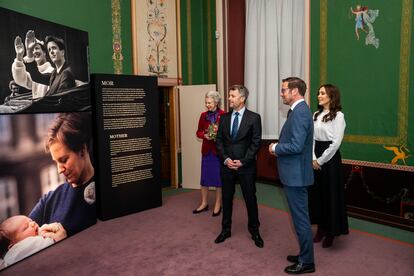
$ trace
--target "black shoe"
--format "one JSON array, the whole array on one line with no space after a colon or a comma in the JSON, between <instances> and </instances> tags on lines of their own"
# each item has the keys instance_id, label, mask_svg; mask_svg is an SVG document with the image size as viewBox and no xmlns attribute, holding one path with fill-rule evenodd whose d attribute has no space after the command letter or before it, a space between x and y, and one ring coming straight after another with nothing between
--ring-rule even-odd
<instances>
[{"instance_id":1,"label":"black shoe","mask_svg":"<svg viewBox=\"0 0 414 276\"><path fill-rule=\"evenodd\" d=\"M315 243L318 243L325 237L327 233L325 229L324 229L320 226L318 225L316 234L315 235L313 239L314 244Z\"/></svg>"},{"instance_id":2,"label":"black shoe","mask_svg":"<svg viewBox=\"0 0 414 276\"><path fill-rule=\"evenodd\" d=\"M231 237L231 232L229 231L222 231L215 240L215 242L216 244L224 242L227 238Z\"/></svg>"},{"instance_id":3,"label":"black shoe","mask_svg":"<svg viewBox=\"0 0 414 276\"><path fill-rule=\"evenodd\" d=\"M213 210L213 212L212 216L215 217L220 215L222 210L221 206L219 210L216 214Z\"/></svg>"},{"instance_id":4,"label":"black shoe","mask_svg":"<svg viewBox=\"0 0 414 276\"><path fill-rule=\"evenodd\" d=\"M255 233L254 235L253 233L251 237L257 247L262 248L264 247L264 242L259 233Z\"/></svg>"},{"instance_id":5,"label":"black shoe","mask_svg":"<svg viewBox=\"0 0 414 276\"><path fill-rule=\"evenodd\" d=\"M288 261L294 263L298 263L299 261L299 255L288 255L287 258Z\"/></svg>"},{"instance_id":6,"label":"black shoe","mask_svg":"<svg viewBox=\"0 0 414 276\"><path fill-rule=\"evenodd\" d=\"M326 235L325 239L323 240L322 245L323 248L327 248L331 247L333 243L334 237L333 235Z\"/></svg>"},{"instance_id":7,"label":"black shoe","mask_svg":"<svg viewBox=\"0 0 414 276\"><path fill-rule=\"evenodd\" d=\"M315 267L314 263L307 264L299 262L292 265L286 267L284 271L289 274L298 274L311 273L315 272Z\"/></svg>"},{"instance_id":8,"label":"black shoe","mask_svg":"<svg viewBox=\"0 0 414 276\"><path fill-rule=\"evenodd\" d=\"M209 207L207 204L204 208L200 209L201 210L195 209L193 210L193 214L197 214L203 212L203 211L207 211L209 208Z\"/></svg>"}]
</instances>

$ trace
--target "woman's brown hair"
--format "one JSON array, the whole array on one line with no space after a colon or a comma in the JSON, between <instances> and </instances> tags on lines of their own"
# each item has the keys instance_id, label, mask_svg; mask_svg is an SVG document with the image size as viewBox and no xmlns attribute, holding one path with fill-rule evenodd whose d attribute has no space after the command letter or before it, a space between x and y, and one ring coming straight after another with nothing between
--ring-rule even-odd
<instances>
[{"instance_id":1,"label":"woman's brown hair","mask_svg":"<svg viewBox=\"0 0 414 276\"><path fill-rule=\"evenodd\" d=\"M322 119L323 122L326 122L335 119L337 112L342 110L342 107L340 103L340 93L339 88L334 85L330 84L324 84L319 87L317 94L318 93L319 95L319 90L323 87L324 87L327 95L330 99L329 107L329 111ZM318 104L318 110L314 115L314 121L316 121L319 115L323 110L323 106L322 106Z\"/></svg>"},{"instance_id":2,"label":"woman's brown hair","mask_svg":"<svg viewBox=\"0 0 414 276\"><path fill-rule=\"evenodd\" d=\"M45 143L46 150L49 151L49 147L56 142L60 142L64 144L71 150L75 152L79 152L83 150L86 145L87 150L90 151L92 139L91 122L91 117L90 113L77 112L79 113L62 113L58 114L54 121L49 129L47 137Z\"/></svg>"}]
</instances>

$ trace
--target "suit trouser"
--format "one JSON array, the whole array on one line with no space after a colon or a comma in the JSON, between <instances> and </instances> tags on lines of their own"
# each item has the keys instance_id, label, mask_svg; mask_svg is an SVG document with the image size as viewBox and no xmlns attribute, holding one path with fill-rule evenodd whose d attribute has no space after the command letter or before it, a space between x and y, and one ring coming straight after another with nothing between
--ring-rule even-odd
<instances>
[{"instance_id":1,"label":"suit trouser","mask_svg":"<svg viewBox=\"0 0 414 276\"><path fill-rule=\"evenodd\" d=\"M299 241L300 250L299 257L299 261L305 263L314 263L314 259L313 242L311 226L309 217L308 204L308 187L293 187L284 185L283 187L286 195L292 218L297 237Z\"/></svg>"},{"instance_id":2,"label":"suit trouser","mask_svg":"<svg viewBox=\"0 0 414 276\"><path fill-rule=\"evenodd\" d=\"M233 201L235 190L236 181L239 180L240 185L246 206L247 210L248 218L248 229L251 234L257 233L260 225L258 217L258 210L256 194L256 185L255 187L256 174L240 174L235 171L229 172L222 172L221 174L223 186L222 189L223 211L222 226L222 231L231 231L233 205Z\"/></svg>"}]
</instances>

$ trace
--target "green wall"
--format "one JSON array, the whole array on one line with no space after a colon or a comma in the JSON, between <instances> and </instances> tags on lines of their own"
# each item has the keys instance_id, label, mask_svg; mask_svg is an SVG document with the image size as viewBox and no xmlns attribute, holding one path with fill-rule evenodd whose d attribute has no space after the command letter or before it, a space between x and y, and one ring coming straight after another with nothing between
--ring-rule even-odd
<instances>
[{"instance_id":1,"label":"green wall","mask_svg":"<svg viewBox=\"0 0 414 276\"><path fill-rule=\"evenodd\" d=\"M88 32L89 36L90 56L90 73L106 73L110 74L114 73L114 66L112 58L113 53L112 44L112 14L111 1L93 0L84 1L82 0L60 1L40 0L0 0L0 7L5 8L53 22ZM123 60L122 65L124 74L132 74L131 49L131 31L130 0L120 0L121 14L121 32Z\"/></svg>"},{"instance_id":2,"label":"green wall","mask_svg":"<svg viewBox=\"0 0 414 276\"><path fill-rule=\"evenodd\" d=\"M344 141L341 149L344 159L377 162L390 165L414 165L414 108L414 101L408 99L413 99L414 93L412 78L414 55L411 39L414 34L414 30L412 21L413 5L412 0L399 0L394 2L368 0L361 2L349 0L320 0L311 2L311 101L313 110L316 110L316 95L319 85L323 83L332 83L340 87L343 110L347 124ZM372 10L379 10L379 14L373 23L376 37L380 39L378 48L365 43L366 33L359 29L360 38L358 41L355 33L355 15L350 12L351 5L355 9L357 4L362 4ZM384 147L394 147L405 152L407 158L396 160L391 164L396 154Z\"/></svg>"},{"instance_id":3,"label":"green wall","mask_svg":"<svg viewBox=\"0 0 414 276\"><path fill-rule=\"evenodd\" d=\"M216 45L215 32L216 28L215 15L215 0L180 0L181 42L182 66L182 77L184 85L207 84L214 84L217 82L216 57Z\"/></svg>"}]
</instances>

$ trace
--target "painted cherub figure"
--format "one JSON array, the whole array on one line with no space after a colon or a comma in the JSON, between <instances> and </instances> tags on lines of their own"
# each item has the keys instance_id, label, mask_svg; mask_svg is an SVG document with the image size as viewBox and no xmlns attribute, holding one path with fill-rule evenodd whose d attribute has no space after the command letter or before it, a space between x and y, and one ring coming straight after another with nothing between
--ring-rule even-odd
<instances>
[{"instance_id":1,"label":"painted cherub figure","mask_svg":"<svg viewBox=\"0 0 414 276\"><path fill-rule=\"evenodd\" d=\"M351 12L356 15L355 22L355 33L358 41L359 39L359 29L360 29L366 33L368 33L368 32L365 28L365 24L363 14L367 12L368 11L368 7L362 7L359 5L357 5L355 10L352 9L352 7L350 7Z\"/></svg>"}]
</instances>

